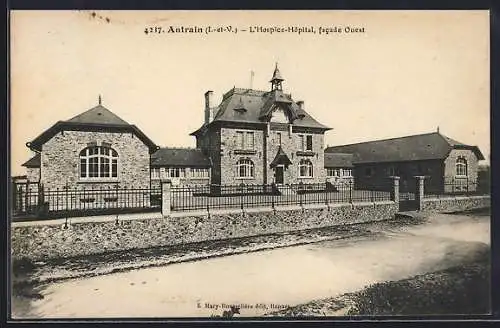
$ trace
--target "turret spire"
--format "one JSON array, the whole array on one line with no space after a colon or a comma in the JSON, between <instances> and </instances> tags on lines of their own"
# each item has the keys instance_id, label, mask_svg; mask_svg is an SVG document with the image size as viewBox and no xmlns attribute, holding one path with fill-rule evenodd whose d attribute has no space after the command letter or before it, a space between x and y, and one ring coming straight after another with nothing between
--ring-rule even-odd
<instances>
[{"instance_id":1,"label":"turret spire","mask_svg":"<svg viewBox=\"0 0 500 328\"><path fill-rule=\"evenodd\" d=\"M278 64L276 61L275 69L271 81L270 79L271 85L271 91L278 90L282 91L282 81L284 81L278 68Z\"/></svg>"}]
</instances>

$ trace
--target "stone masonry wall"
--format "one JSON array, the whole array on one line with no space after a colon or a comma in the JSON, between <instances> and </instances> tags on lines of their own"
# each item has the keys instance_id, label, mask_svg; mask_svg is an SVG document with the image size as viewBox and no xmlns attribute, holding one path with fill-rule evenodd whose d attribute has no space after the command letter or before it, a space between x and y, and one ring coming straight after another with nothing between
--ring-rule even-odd
<instances>
[{"instance_id":1,"label":"stone masonry wall","mask_svg":"<svg viewBox=\"0 0 500 328\"><path fill-rule=\"evenodd\" d=\"M130 133L87 132L79 131L64 131L54 136L43 145L41 156L41 181L46 189L61 188L67 185L70 189L86 187L97 188L115 186L131 188L150 188L150 174L149 170L150 158L148 147L136 136ZM118 162L118 178L112 181L95 183L90 183L80 179L80 162L79 157L80 151L88 146L92 141L100 145L104 142L111 144L111 147L117 151L119 157Z\"/></svg>"},{"instance_id":2,"label":"stone masonry wall","mask_svg":"<svg viewBox=\"0 0 500 328\"><path fill-rule=\"evenodd\" d=\"M282 136L282 148L293 163L285 170L285 184L308 183L324 183L326 180L326 170L324 167L324 135L321 133L301 133L293 132L290 137L288 132L278 131L272 131L268 141L268 152L269 164L274 158L278 150L277 132L281 132ZM298 155L297 153L300 149L299 134L312 135L313 139L312 145L313 147L312 152L313 156ZM299 177L299 164L301 160L310 160L313 165L313 178L303 178ZM274 176L273 170L270 170L269 178L271 183Z\"/></svg>"},{"instance_id":3,"label":"stone masonry wall","mask_svg":"<svg viewBox=\"0 0 500 328\"><path fill-rule=\"evenodd\" d=\"M27 180L30 182L39 182L40 178L40 168L28 168L26 169L27 175Z\"/></svg>"},{"instance_id":4,"label":"stone masonry wall","mask_svg":"<svg viewBox=\"0 0 500 328\"><path fill-rule=\"evenodd\" d=\"M491 206L491 196L455 196L457 197L449 196L451 197L435 198L423 198L421 205L421 212L435 213L440 212L440 213L464 211L473 209L488 208Z\"/></svg>"},{"instance_id":5,"label":"stone masonry wall","mask_svg":"<svg viewBox=\"0 0 500 328\"><path fill-rule=\"evenodd\" d=\"M207 131L202 135L198 135L196 138L196 142L197 148L199 148L210 158L212 163L210 177L210 183L215 184L221 184L220 156L221 152L221 134L220 130L214 128Z\"/></svg>"},{"instance_id":6,"label":"stone masonry wall","mask_svg":"<svg viewBox=\"0 0 500 328\"><path fill-rule=\"evenodd\" d=\"M298 155L296 151L300 150L299 141L299 135L304 133L293 132L289 134L288 129L271 129L268 136L267 131L224 128L221 128L221 138L220 177L221 184L237 184L241 183L252 184L270 184L274 182L274 171L270 166L278 151L279 144L278 137L279 132L281 135L281 146L284 151L292 162L284 172L284 180L285 184L297 183L301 182L306 183L322 183L326 181L326 171L324 168L324 158L323 141L324 137L322 133L310 133L313 137L313 156ZM254 132L254 152L246 154L237 154L238 150L236 136L236 131L250 131ZM245 179L237 178L236 163L240 158L247 158L253 161L255 170L253 179ZM313 178L299 178L299 164L302 159L310 160L313 165ZM217 168L214 162L214 169L213 173L215 178Z\"/></svg>"},{"instance_id":7,"label":"stone masonry wall","mask_svg":"<svg viewBox=\"0 0 500 328\"><path fill-rule=\"evenodd\" d=\"M333 226L337 225L350 224L394 218L399 206L393 202L380 202L376 203L360 203L318 208L277 211L266 211L250 213L217 214L136 220L123 220L116 223L112 221L104 222L70 223L66 230L63 225L12 226L12 254L15 259L25 257L35 260L95 254L105 252L174 245L211 240L217 240Z\"/></svg>"},{"instance_id":8,"label":"stone masonry wall","mask_svg":"<svg viewBox=\"0 0 500 328\"><path fill-rule=\"evenodd\" d=\"M263 164L263 144L264 132L259 130L223 128L222 127L220 132L221 140L221 153L220 161L221 183L223 185L233 185L242 183L249 184L263 184L263 173L264 169ZM238 148L236 135L237 131L248 131L254 133L254 153L250 154L237 154ZM236 164L239 159L248 158L254 163L254 178L238 178Z\"/></svg>"},{"instance_id":9,"label":"stone masonry wall","mask_svg":"<svg viewBox=\"0 0 500 328\"><path fill-rule=\"evenodd\" d=\"M461 188L457 190L474 190L476 186L474 183L477 179L478 175L478 160L475 154L470 150L459 149L455 149L450 152L449 156L445 159L444 164L444 175L445 181L454 181L453 185L445 185L445 192L454 192L459 188ZM467 161L467 178L461 179L456 177L456 162L459 157L464 157ZM462 183L459 183L458 179L463 180ZM466 187L467 183L469 183L469 187Z\"/></svg>"}]
</instances>

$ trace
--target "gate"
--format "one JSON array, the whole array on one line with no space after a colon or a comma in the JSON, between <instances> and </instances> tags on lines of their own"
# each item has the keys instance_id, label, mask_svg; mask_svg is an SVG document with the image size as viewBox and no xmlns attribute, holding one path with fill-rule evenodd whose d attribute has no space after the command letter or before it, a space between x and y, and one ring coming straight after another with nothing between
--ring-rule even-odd
<instances>
[{"instance_id":1,"label":"gate","mask_svg":"<svg viewBox=\"0 0 500 328\"><path fill-rule=\"evenodd\" d=\"M418 209L418 205L415 197L416 193L416 181L413 179L402 179L402 183L400 184L399 203L399 211L414 211Z\"/></svg>"},{"instance_id":2,"label":"gate","mask_svg":"<svg viewBox=\"0 0 500 328\"><path fill-rule=\"evenodd\" d=\"M39 187L38 183L23 182L19 183L15 181L12 185L12 206L13 216L31 216L38 215L40 206L43 202L43 195L40 194L41 191Z\"/></svg>"}]
</instances>

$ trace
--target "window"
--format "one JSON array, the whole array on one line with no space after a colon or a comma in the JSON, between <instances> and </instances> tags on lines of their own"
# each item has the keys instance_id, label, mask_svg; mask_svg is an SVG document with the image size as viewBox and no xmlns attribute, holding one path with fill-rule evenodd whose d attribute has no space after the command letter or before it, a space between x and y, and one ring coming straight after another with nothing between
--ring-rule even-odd
<instances>
[{"instance_id":1,"label":"window","mask_svg":"<svg viewBox=\"0 0 500 328\"><path fill-rule=\"evenodd\" d=\"M277 144L279 145L283 144L282 143L281 133L279 132L277 132Z\"/></svg>"},{"instance_id":2,"label":"window","mask_svg":"<svg viewBox=\"0 0 500 328\"><path fill-rule=\"evenodd\" d=\"M117 178L118 155L115 150L107 146L91 146L84 149L80 152L80 177L84 179L108 178Z\"/></svg>"},{"instance_id":3,"label":"window","mask_svg":"<svg viewBox=\"0 0 500 328\"><path fill-rule=\"evenodd\" d=\"M313 177L313 166L310 160L301 160L299 164L299 177Z\"/></svg>"},{"instance_id":4,"label":"window","mask_svg":"<svg viewBox=\"0 0 500 328\"><path fill-rule=\"evenodd\" d=\"M366 168L365 171L365 176L367 177L371 177L373 175L374 171L372 168Z\"/></svg>"},{"instance_id":5,"label":"window","mask_svg":"<svg viewBox=\"0 0 500 328\"><path fill-rule=\"evenodd\" d=\"M456 162L456 175L459 176L467 176L467 162L465 158L461 157L459 157Z\"/></svg>"},{"instance_id":6,"label":"window","mask_svg":"<svg viewBox=\"0 0 500 328\"><path fill-rule=\"evenodd\" d=\"M160 177L160 168L153 167L152 169L151 167L151 178L154 179L159 179Z\"/></svg>"},{"instance_id":7,"label":"window","mask_svg":"<svg viewBox=\"0 0 500 328\"><path fill-rule=\"evenodd\" d=\"M394 166L390 166L388 169L388 175L391 176L399 176L400 174L399 175L399 170L398 168Z\"/></svg>"},{"instance_id":8,"label":"window","mask_svg":"<svg viewBox=\"0 0 500 328\"><path fill-rule=\"evenodd\" d=\"M352 170L350 169L344 169L343 174L343 176L348 177L352 177Z\"/></svg>"},{"instance_id":9,"label":"window","mask_svg":"<svg viewBox=\"0 0 500 328\"><path fill-rule=\"evenodd\" d=\"M241 159L237 162L236 166L237 174L236 174L238 178L253 178L254 176L254 163L249 159Z\"/></svg>"},{"instance_id":10,"label":"window","mask_svg":"<svg viewBox=\"0 0 500 328\"><path fill-rule=\"evenodd\" d=\"M184 168L168 168L168 177L173 178L180 178L185 176L185 172Z\"/></svg>"},{"instance_id":11,"label":"window","mask_svg":"<svg viewBox=\"0 0 500 328\"><path fill-rule=\"evenodd\" d=\"M313 143L312 139L312 135L307 135L306 138L306 150L308 151L312 151L313 149L312 143Z\"/></svg>"},{"instance_id":12,"label":"window","mask_svg":"<svg viewBox=\"0 0 500 328\"><path fill-rule=\"evenodd\" d=\"M254 132L252 132L246 131L248 132L241 131L237 131L236 134L236 143L237 149L244 150L253 150L254 148Z\"/></svg>"},{"instance_id":13,"label":"window","mask_svg":"<svg viewBox=\"0 0 500 328\"><path fill-rule=\"evenodd\" d=\"M239 149L243 149L244 145L244 132L240 131L238 131L236 132L237 142L236 140L237 148Z\"/></svg>"},{"instance_id":14,"label":"window","mask_svg":"<svg viewBox=\"0 0 500 328\"><path fill-rule=\"evenodd\" d=\"M191 176L194 178L207 178L208 176L208 169L202 168L192 168L191 171Z\"/></svg>"},{"instance_id":15,"label":"window","mask_svg":"<svg viewBox=\"0 0 500 328\"><path fill-rule=\"evenodd\" d=\"M312 135L299 135L299 149L303 151L312 151L313 149L313 142Z\"/></svg>"},{"instance_id":16,"label":"window","mask_svg":"<svg viewBox=\"0 0 500 328\"><path fill-rule=\"evenodd\" d=\"M254 133L252 132L246 132L246 148L244 149L248 149L253 150L254 148Z\"/></svg>"}]
</instances>

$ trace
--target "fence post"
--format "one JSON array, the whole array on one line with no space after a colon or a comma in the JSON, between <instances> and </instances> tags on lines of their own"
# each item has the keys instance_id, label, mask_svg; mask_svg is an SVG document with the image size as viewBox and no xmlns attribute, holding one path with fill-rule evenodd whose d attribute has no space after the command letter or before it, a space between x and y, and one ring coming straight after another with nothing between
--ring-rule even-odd
<instances>
[{"instance_id":1,"label":"fence post","mask_svg":"<svg viewBox=\"0 0 500 328\"><path fill-rule=\"evenodd\" d=\"M352 194L353 185L352 181L349 181L349 203L353 204L351 203L353 203Z\"/></svg>"},{"instance_id":2,"label":"fence post","mask_svg":"<svg viewBox=\"0 0 500 328\"><path fill-rule=\"evenodd\" d=\"M399 187L400 177L398 176L394 176L392 177L393 183L391 191L391 200L399 204Z\"/></svg>"},{"instance_id":3,"label":"fence post","mask_svg":"<svg viewBox=\"0 0 500 328\"><path fill-rule=\"evenodd\" d=\"M171 181L169 180L163 180L161 181L162 191L162 205L161 210L162 208L162 214L163 218L169 217L171 213Z\"/></svg>"},{"instance_id":4,"label":"fence post","mask_svg":"<svg viewBox=\"0 0 500 328\"><path fill-rule=\"evenodd\" d=\"M424 184L425 176L415 176L416 180L415 203L416 201L417 209L417 210L421 211L423 207L422 205L424 197Z\"/></svg>"}]
</instances>

